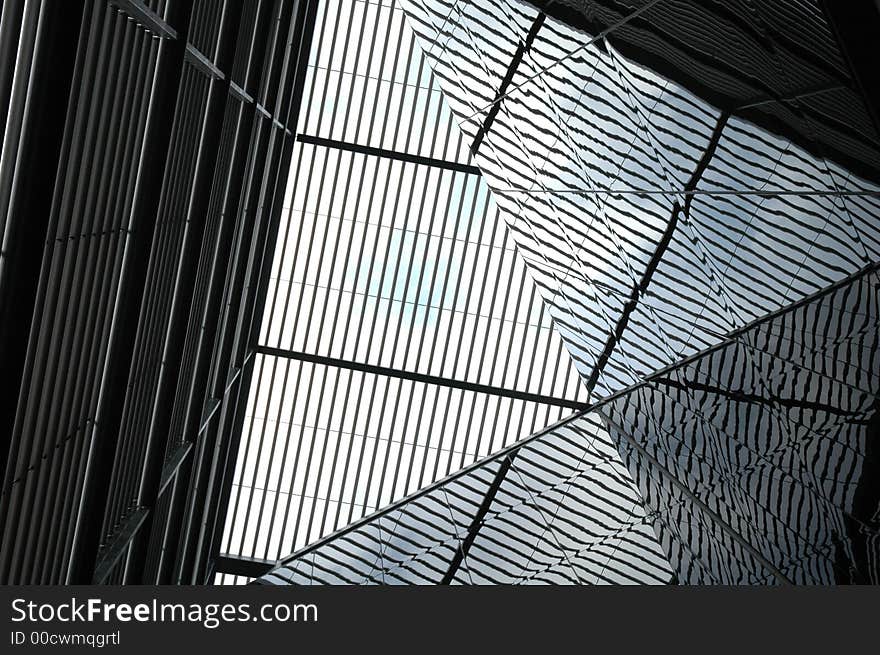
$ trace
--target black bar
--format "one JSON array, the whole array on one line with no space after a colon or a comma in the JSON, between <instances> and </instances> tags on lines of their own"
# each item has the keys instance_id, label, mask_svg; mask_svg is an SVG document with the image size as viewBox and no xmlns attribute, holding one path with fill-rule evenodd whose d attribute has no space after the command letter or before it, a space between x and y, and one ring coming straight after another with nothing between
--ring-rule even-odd
<instances>
[{"instance_id":1,"label":"black bar","mask_svg":"<svg viewBox=\"0 0 880 655\"><path fill-rule=\"evenodd\" d=\"M224 73L199 50L191 44L187 43L185 52L186 60L190 62L201 72L207 76L217 80L221 80L225 79Z\"/></svg>"},{"instance_id":2,"label":"black bar","mask_svg":"<svg viewBox=\"0 0 880 655\"><path fill-rule=\"evenodd\" d=\"M485 517L502 483L506 477L517 451L511 451L502 461L490 487L487 491L468 529L468 533L458 548L452 561L440 584L449 585L467 554L477 535Z\"/></svg>"},{"instance_id":3,"label":"black bar","mask_svg":"<svg viewBox=\"0 0 880 655\"><path fill-rule=\"evenodd\" d=\"M490 129L500 109L501 103L506 94L515 73L525 53L529 50L545 20L546 15L543 10L537 16L524 41L520 42L507 69L491 107L479 129L470 148L471 155L475 155L485 136Z\"/></svg>"},{"instance_id":4,"label":"black bar","mask_svg":"<svg viewBox=\"0 0 880 655\"><path fill-rule=\"evenodd\" d=\"M684 208L676 201L668 224L661 239L658 243L641 279L632 289L613 330L609 335L605 345L586 383L587 390L592 393L603 371L621 338L627 326L632 313L638 305L640 299L647 291L654 273L659 265L669 246L677 226L679 215L683 211L685 216L689 216L694 191L705 170L708 166L714 154L730 115L729 111L722 111L702 156L685 187L686 194Z\"/></svg>"},{"instance_id":5,"label":"black bar","mask_svg":"<svg viewBox=\"0 0 880 655\"><path fill-rule=\"evenodd\" d=\"M142 0L111 0L111 3L117 6L121 11L141 25L141 26L162 38L172 39L176 39L178 34L176 30L170 26L159 16L143 3Z\"/></svg>"},{"instance_id":6,"label":"black bar","mask_svg":"<svg viewBox=\"0 0 880 655\"><path fill-rule=\"evenodd\" d=\"M150 512L148 508L140 507L133 512L116 532L114 538L101 552L99 560L96 565L92 584L103 584L110 573L126 552L133 538L138 534Z\"/></svg>"},{"instance_id":7,"label":"black bar","mask_svg":"<svg viewBox=\"0 0 880 655\"><path fill-rule=\"evenodd\" d=\"M460 389L473 392L562 407L583 411L592 405L587 403L498 387L407 371L296 351L274 348L260 345L256 349L257 353L298 360L318 364L409 380L422 383Z\"/></svg>"},{"instance_id":8,"label":"black bar","mask_svg":"<svg viewBox=\"0 0 880 655\"><path fill-rule=\"evenodd\" d=\"M276 566L277 562L241 556L221 555L214 558L214 571L217 573L222 573L252 578L260 577L268 573Z\"/></svg>"},{"instance_id":9,"label":"black bar","mask_svg":"<svg viewBox=\"0 0 880 655\"><path fill-rule=\"evenodd\" d=\"M300 142L319 146L349 151L362 154L380 157L459 172L481 176L481 170L476 166L394 151L318 137L310 135L301 134L296 138Z\"/></svg>"}]
</instances>

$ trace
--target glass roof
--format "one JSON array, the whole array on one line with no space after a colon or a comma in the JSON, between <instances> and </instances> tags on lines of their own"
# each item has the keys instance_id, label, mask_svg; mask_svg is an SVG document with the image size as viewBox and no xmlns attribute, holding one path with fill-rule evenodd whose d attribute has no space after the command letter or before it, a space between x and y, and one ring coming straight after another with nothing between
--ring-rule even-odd
<instances>
[{"instance_id":1,"label":"glass roof","mask_svg":"<svg viewBox=\"0 0 880 655\"><path fill-rule=\"evenodd\" d=\"M398 4L356 2L322 10L289 190L289 213L281 230L223 552L269 559L299 551L288 570L308 581L318 566L329 579L379 581L383 571L406 569L399 581L502 580L487 562L519 538L509 530L537 529L539 557L528 559L516 581L602 581L611 558L630 581L662 581L670 571L663 550L684 579L761 580L788 576L778 545L757 542L739 522L750 500L737 496L730 514L719 513L698 452L651 481L652 462L666 463L686 442L653 438L666 415L691 409L669 385L645 391L644 382L819 291L864 271L880 258L879 139L870 129L857 144L847 126L864 120L862 101L847 94L848 75L831 36L819 28L815 51L801 48L782 15L764 2L738 23L717 7L644 0L615 11L588 1L575 10L517 0L399 0ZM625 392L640 413L572 419L540 434L574 433L554 462L579 449L600 454L594 471L615 483L592 481L570 545L544 514L502 530L477 567L462 552L481 552L470 526L482 525L487 507L528 461L491 454L593 402ZM597 560L571 561L602 532L634 534ZM362 523L356 521L479 459L484 463ZM749 356L716 371L721 386L755 368L763 384L768 373ZM774 56L755 59L753 38L771 24L782 35ZM339 564L339 551L363 538L368 565ZM703 561L701 535L719 530L709 545L731 555ZM562 494L544 508L555 513L577 511L579 502ZM694 11L703 11L707 34L684 38ZM309 550L308 544L353 522L356 528ZM530 493L557 473L552 466L522 487ZM745 42L728 48L712 40L717 32ZM440 490L473 481L451 501ZM397 542L397 526L422 531ZM799 20L819 20L808 1ZM405 512L418 513L387 523L388 512ZM709 532L686 533L692 519ZM713 430L694 418L701 439ZM721 468L737 470L738 462L721 458Z\"/></svg>"},{"instance_id":2,"label":"glass roof","mask_svg":"<svg viewBox=\"0 0 880 655\"><path fill-rule=\"evenodd\" d=\"M588 401L587 393L491 195L399 6L359 0L351 3L320 3L284 210L278 235L248 407L221 549L222 554L274 560L560 419Z\"/></svg>"}]
</instances>

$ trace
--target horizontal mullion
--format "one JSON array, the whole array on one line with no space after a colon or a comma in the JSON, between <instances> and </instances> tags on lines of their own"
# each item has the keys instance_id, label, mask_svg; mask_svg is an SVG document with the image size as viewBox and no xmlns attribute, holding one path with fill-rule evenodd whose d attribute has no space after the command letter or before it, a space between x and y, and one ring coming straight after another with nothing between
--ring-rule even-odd
<instances>
[{"instance_id":1,"label":"horizontal mullion","mask_svg":"<svg viewBox=\"0 0 880 655\"><path fill-rule=\"evenodd\" d=\"M277 564L278 562L243 556L219 555L214 561L214 566L215 572L254 578L260 577L270 572Z\"/></svg>"},{"instance_id":2,"label":"horizontal mullion","mask_svg":"<svg viewBox=\"0 0 880 655\"><path fill-rule=\"evenodd\" d=\"M348 151L368 155L386 158L421 165L481 176L481 170L476 166L450 161L368 146L304 134L299 134L296 139L302 143Z\"/></svg>"},{"instance_id":3,"label":"horizontal mullion","mask_svg":"<svg viewBox=\"0 0 880 655\"><path fill-rule=\"evenodd\" d=\"M225 79L225 74L209 59L197 48L190 43L186 43L185 59L194 65L197 70L210 77L216 80L221 80Z\"/></svg>"},{"instance_id":4,"label":"horizontal mullion","mask_svg":"<svg viewBox=\"0 0 880 655\"><path fill-rule=\"evenodd\" d=\"M140 0L110 0L111 4L115 5L124 13L143 27L161 38L176 39L178 35L176 30L170 26L159 16L154 12Z\"/></svg>"},{"instance_id":5,"label":"horizontal mullion","mask_svg":"<svg viewBox=\"0 0 880 655\"><path fill-rule=\"evenodd\" d=\"M474 392L578 410L584 410L591 406L587 403L533 393L520 391L437 376L408 371L308 353L265 346L256 346L257 353L340 368L402 379Z\"/></svg>"},{"instance_id":6,"label":"horizontal mullion","mask_svg":"<svg viewBox=\"0 0 880 655\"><path fill-rule=\"evenodd\" d=\"M236 83L230 79L229 88L231 95L243 104L248 104L252 105L257 113L264 119L269 120L276 129L283 130L287 136L293 136L290 128L281 121L261 103L255 101L255 99Z\"/></svg>"}]
</instances>

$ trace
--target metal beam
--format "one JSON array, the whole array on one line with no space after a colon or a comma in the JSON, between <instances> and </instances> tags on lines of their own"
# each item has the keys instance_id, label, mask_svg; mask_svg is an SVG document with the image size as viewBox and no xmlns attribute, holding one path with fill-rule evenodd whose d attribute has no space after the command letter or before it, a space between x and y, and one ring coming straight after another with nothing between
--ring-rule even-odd
<instances>
[{"instance_id":1,"label":"metal beam","mask_svg":"<svg viewBox=\"0 0 880 655\"><path fill-rule=\"evenodd\" d=\"M484 517L488 512L500 486L506 477L517 451L512 451L502 460L498 470L478 509L468 529L467 534L457 550L451 562L449 567L440 584L445 585L450 585L468 552L483 524Z\"/></svg>"},{"instance_id":2,"label":"metal beam","mask_svg":"<svg viewBox=\"0 0 880 655\"><path fill-rule=\"evenodd\" d=\"M114 538L101 550L91 584L103 584L111 572L126 553L131 542L141 529L150 512L149 508L139 507L127 518L116 533Z\"/></svg>"},{"instance_id":3,"label":"metal beam","mask_svg":"<svg viewBox=\"0 0 880 655\"><path fill-rule=\"evenodd\" d=\"M277 564L278 562L242 556L220 555L214 559L214 569L215 573L221 573L253 578L261 577L271 571Z\"/></svg>"},{"instance_id":4,"label":"metal beam","mask_svg":"<svg viewBox=\"0 0 880 655\"><path fill-rule=\"evenodd\" d=\"M591 404L577 401L470 382L408 371L297 351L274 348L266 346L257 346L256 353L291 359L378 375L393 377L423 383L497 396L579 410L587 409Z\"/></svg>"},{"instance_id":5,"label":"metal beam","mask_svg":"<svg viewBox=\"0 0 880 655\"><path fill-rule=\"evenodd\" d=\"M366 155L379 157L421 165L481 176L482 172L479 167L455 162L373 147L303 134L299 134L297 140L302 143L348 151Z\"/></svg>"},{"instance_id":6,"label":"metal beam","mask_svg":"<svg viewBox=\"0 0 880 655\"><path fill-rule=\"evenodd\" d=\"M141 506L117 529L107 545L99 551L99 557L92 582L94 584L103 584L109 574L126 551L129 545L140 532L154 508ZM162 481L157 496L161 496L165 489L191 454L194 445L190 442L186 442L179 447L169 458L162 470Z\"/></svg>"},{"instance_id":7,"label":"metal beam","mask_svg":"<svg viewBox=\"0 0 880 655\"><path fill-rule=\"evenodd\" d=\"M229 89L232 95L238 99L243 103L250 104L254 102L253 97L249 94L240 86L234 81L230 80L229 85Z\"/></svg>"},{"instance_id":8,"label":"metal beam","mask_svg":"<svg viewBox=\"0 0 880 655\"><path fill-rule=\"evenodd\" d=\"M177 31L173 28L151 9L140 0L110 0L112 4L133 20L143 27L161 38L172 39L176 39L178 35Z\"/></svg>"},{"instance_id":9,"label":"metal beam","mask_svg":"<svg viewBox=\"0 0 880 655\"><path fill-rule=\"evenodd\" d=\"M199 71L215 80L225 80L225 74L199 50L190 43L186 43L185 59L194 65Z\"/></svg>"},{"instance_id":10,"label":"metal beam","mask_svg":"<svg viewBox=\"0 0 880 655\"><path fill-rule=\"evenodd\" d=\"M157 498L161 496L168 485L173 479L184 463L193 451L194 444L188 441L181 444L168 459L163 467L162 471L161 482L157 494Z\"/></svg>"}]
</instances>

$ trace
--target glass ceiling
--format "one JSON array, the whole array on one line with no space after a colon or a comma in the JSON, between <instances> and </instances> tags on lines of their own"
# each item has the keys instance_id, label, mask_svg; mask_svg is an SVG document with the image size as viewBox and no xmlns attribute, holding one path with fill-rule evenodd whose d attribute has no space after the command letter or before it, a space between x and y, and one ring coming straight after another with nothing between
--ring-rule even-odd
<instances>
[{"instance_id":1,"label":"glass ceiling","mask_svg":"<svg viewBox=\"0 0 880 655\"><path fill-rule=\"evenodd\" d=\"M583 407L589 397L489 192L400 8L390 2L359 2L322 2L320 7L281 224L221 554L271 560L284 556Z\"/></svg>"},{"instance_id":2,"label":"glass ceiling","mask_svg":"<svg viewBox=\"0 0 880 655\"><path fill-rule=\"evenodd\" d=\"M630 3L619 15L593 7L604 30L587 32L519 0L402 0L322 4L288 195L289 213L281 227L223 552L270 560L286 555L595 401L638 385L644 378L724 341L729 335L857 272L879 259L878 185L845 165L876 172L880 139L871 131L857 144L845 127L863 120L861 102L846 95L847 74L830 36L817 27L814 53L792 53L788 34L770 57L752 58L754 34L786 21L761 2L742 31L719 30L744 40L726 49L699 34L678 50L677 30L687 30L688 5L652 0ZM650 52L652 65L683 71L682 79L665 76L634 56L640 46ZM599 429L599 442L623 452L620 440ZM695 75L709 91L697 94L683 79ZM807 1L796 6L810 22L816 9ZM620 489L633 487L624 466ZM706 8L699 20L721 20Z\"/></svg>"}]
</instances>

